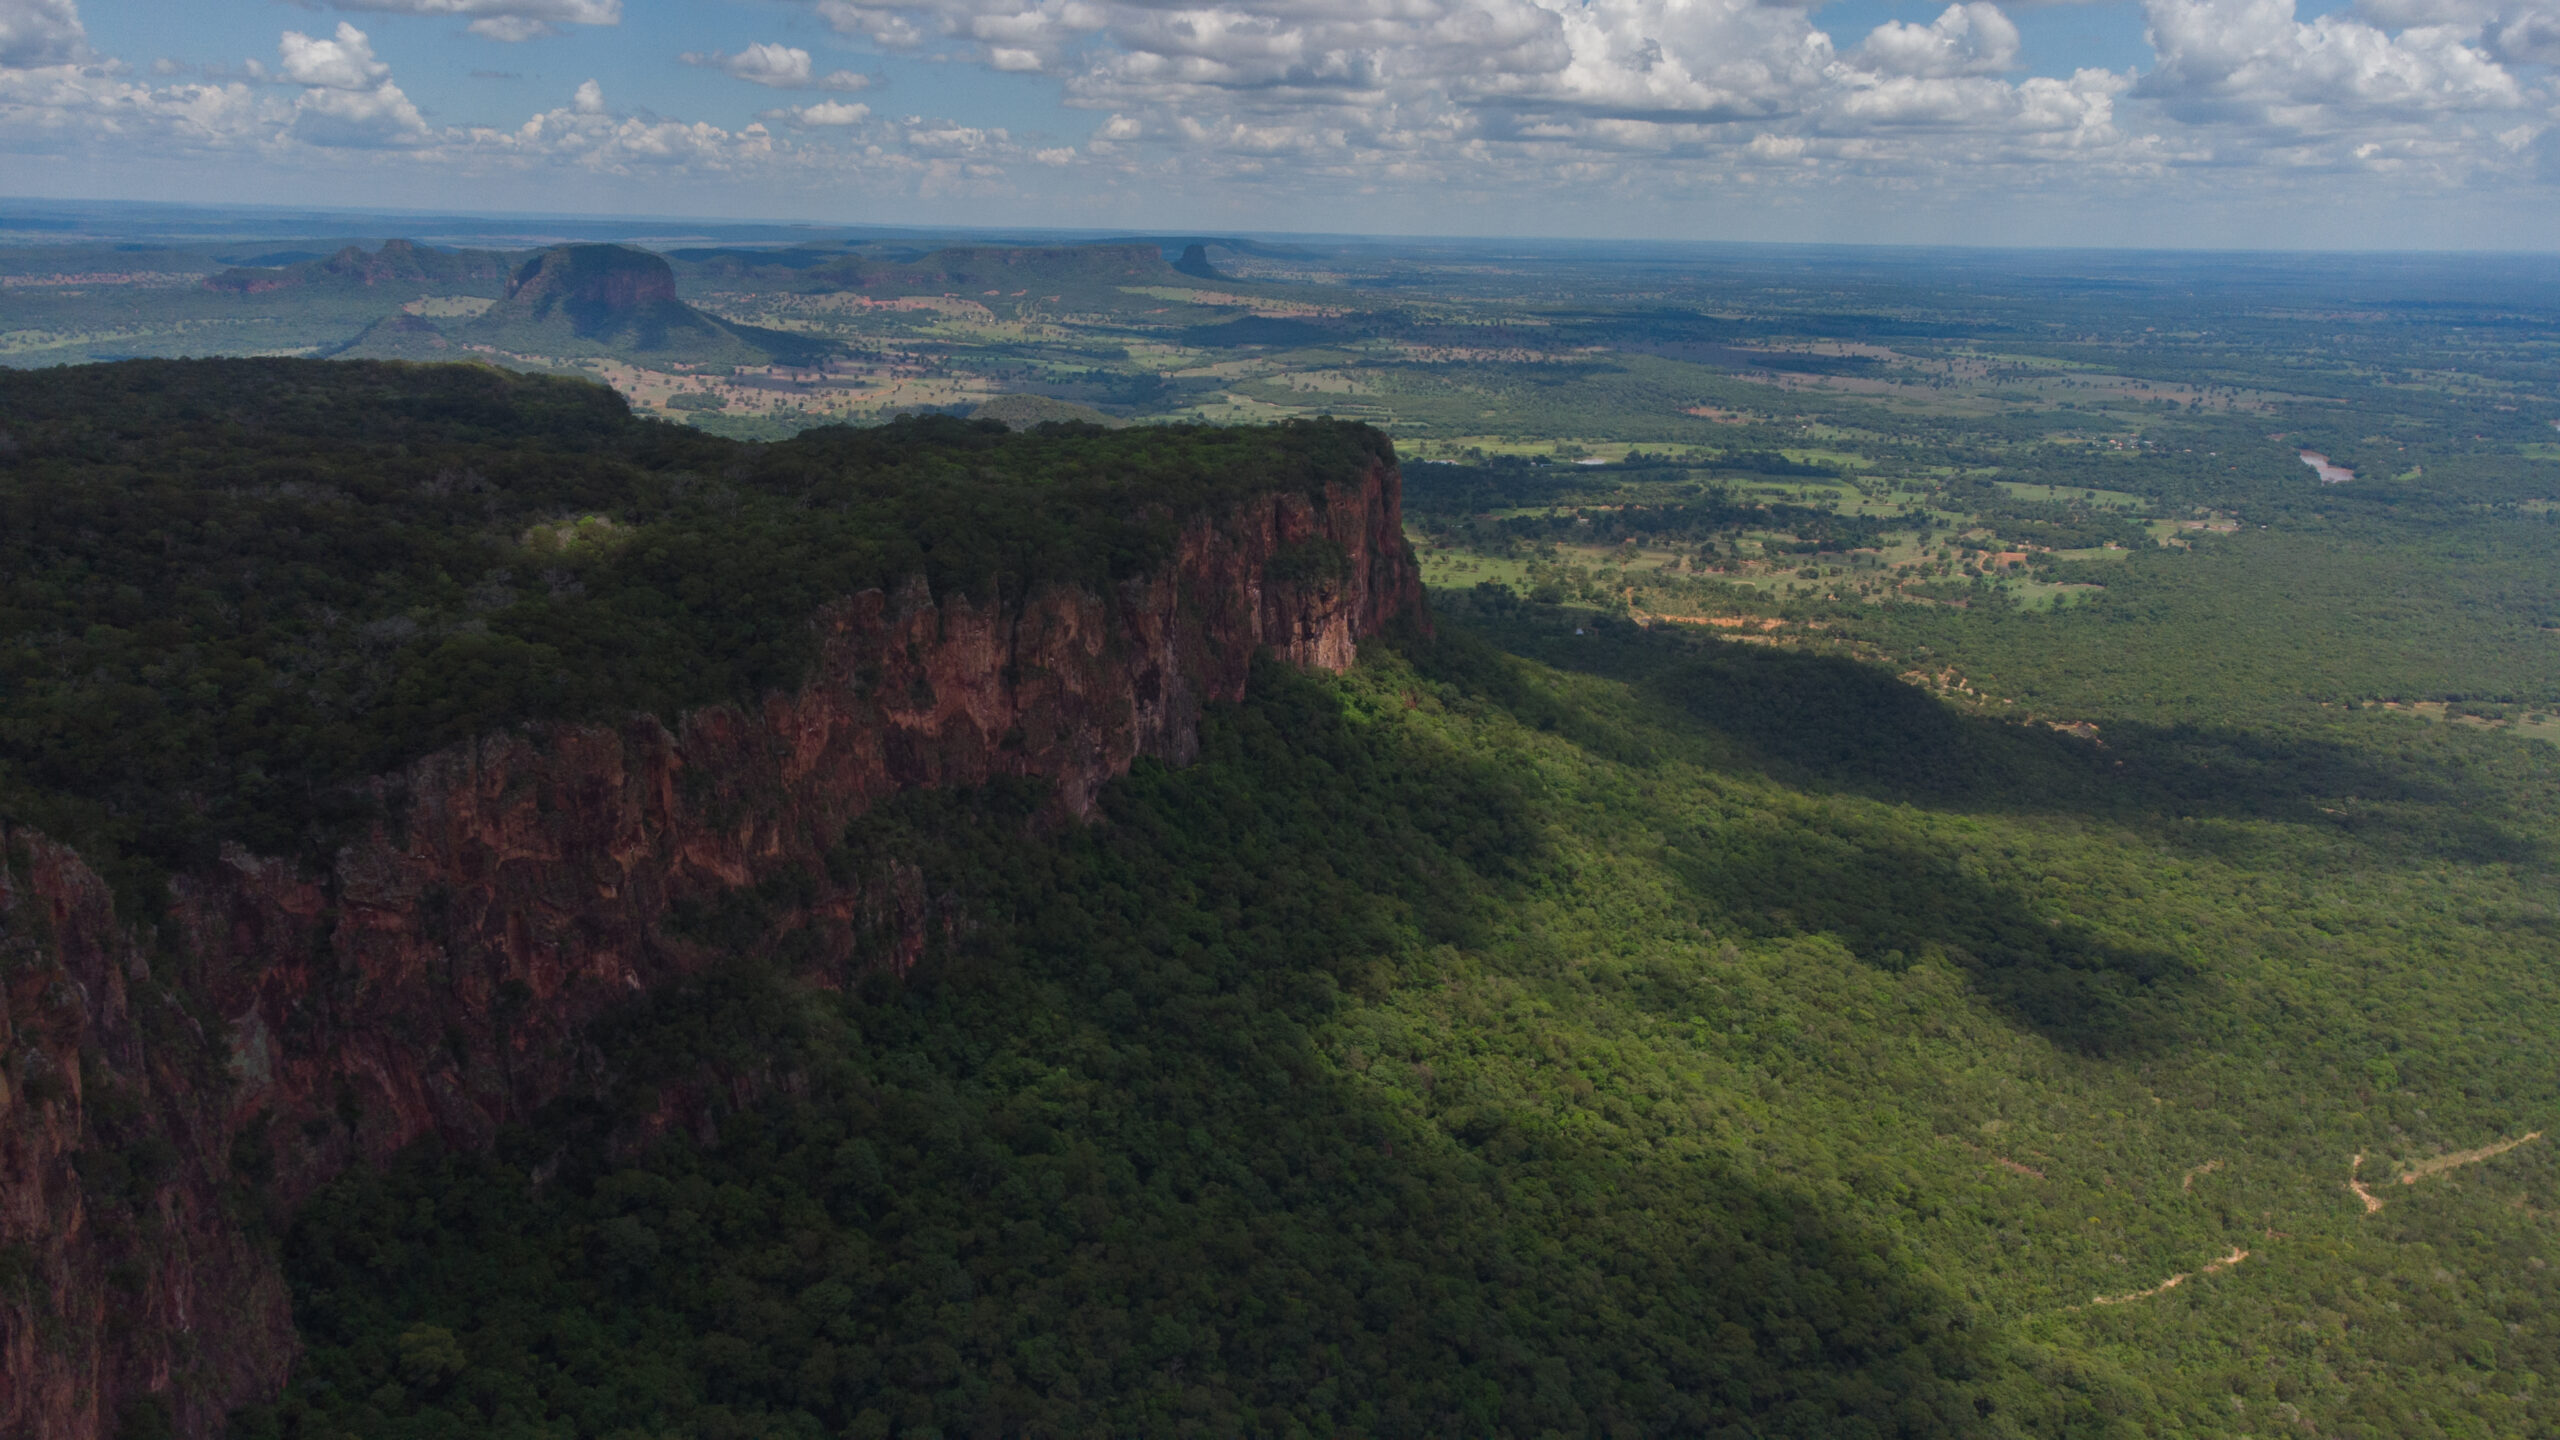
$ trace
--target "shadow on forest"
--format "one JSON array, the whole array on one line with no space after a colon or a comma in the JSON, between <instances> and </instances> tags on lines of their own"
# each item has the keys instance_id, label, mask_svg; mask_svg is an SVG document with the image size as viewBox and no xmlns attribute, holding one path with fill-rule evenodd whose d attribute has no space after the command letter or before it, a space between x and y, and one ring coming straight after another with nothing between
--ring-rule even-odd
<instances>
[{"instance_id":1,"label":"shadow on forest","mask_svg":"<svg viewBox=\"0 0 2560 1440\"><path fill-rule=\"evenodd\" d=\"M1836 821L1827 829L1803 823L1744 832L1729 830L1672 840L1664 855L1666 866L1726 918L1758 936L1827 933L1869 963L1897 971L1928 958L1956 965L1993 1006L2057 1044L2096 1056L2152 1052L2187 1038L2187 1018L2211 1007L2215 979L2176 953L2112 942L2076 921L2049 919L2022 889L1986 882L1943 854L1921 848L1910 835Z\"/></svg>"},{"instance_id":2,"label":"shadow on forest","mask_svg":"<svg viewBox=\"0 0 2560 1440\"><path fill-rule=\"evenodd\" d=\"M1423 670L1486 696L1528 722L1629 766L1657 764L1670 746L1714 767L1760 774L1796 790L1841 792L1934 810L2096 815L2188 850L2248 843L2226 827L2186 822L2249 817L2338 830L2320 801L2341 794L2392 806L2354 832L2360 844L2474 860L2530 856L2534 848L2471 811L2436 777L2317 739L2196 730L2110 729L2104 746L2045 728L1965 714L1870 664L1683 635L1516 619L1407 646ZM1664 863L1712 910L1754 935L1830 934L1867 962L1895 970L1931 957L1953 964L1999 1010L2058 1044L2090 1054L2137 1054L2180 1043L2214 1002L2216 979L2180 954L2116 940L2066 914L2072 897L1988 879L1889 814L1811 810L1780 823L1693 826L1674 814L1650 817L1668 837ZM1513 656L1629 682L1639 705L1615 714L1552 696L1512 663Z\"/></svg>"},{"instance_id":3,"label":"shadow on forest","mask_svg":"<svg viewBox=\"0 0 2560 1440\"><path fill-rule=\"evenodd\" d=\"M899 796L856 823L831 868L843 879L901 866L956 916L903 986L877 974L839 995L794 988L751 961L643 1001L596 1040L623 1092L561 1106L489 1157L418 1152L386 1176L348 1176L311 1205L287 1247L307 1350L299 1403L395 1393L416 1325L533 1338L492 1356L520 1413L577 1402L590 1431L630 1426L709 1433L995 1433L1218 1431L1395 1435L1593 1433L1943 1436L2053 1429L2089 1400L2036 1382L1962 1303L1817 1196L1702 1156L1603 1142L1567 1098L1477 1088L1465 1060L1475 1042L1342 1025L1357 995L1439 983L1429 941L1508 923L1553 869L1534 807L1509 769L1349 718L1329 687L1265 665L1248 704L1213 713L1194 767L1142 766L1105 794L1106 823L1043 833L1040 797L1017 786ZM717 1142L676 1137L635 1163L615 1141L687 1083L703 1097L762 1096L716 1116ZM584 1388L569 1339L618 1324L615 1369L650 1383ZM788 915L749 954L788 957ZM412 1386L412 1409L450 1402Z\"/></svg>"},{"instance_id":4,"label":"shadow on forest","mask_svg":"<svg viewBox=\"0 0 2560 1440\"><path fill-rule=\"evenodd\" d=\"M1935 809L2091 815L2156 831L2165 844L2206 849L2227 841L2180 822L2207 820L2272 820L2347 835L2376 850L2474 863L2519 863L2542 858L2543 844L2497 823L2501 802L2434 765L2314 736L2195 725L2108 724L2099 743L2039 725L1965 713L1871 663L1603 621L1576 636L1573 622L1540 617L1525 608L1510 617L1473 616L1476 632L1501 650L1551 666L1625 681L1661 707L1661 718L1694 727L1718 767L1754 770L1799 788L1839 791Z\"/></svg>"}]
</instances>

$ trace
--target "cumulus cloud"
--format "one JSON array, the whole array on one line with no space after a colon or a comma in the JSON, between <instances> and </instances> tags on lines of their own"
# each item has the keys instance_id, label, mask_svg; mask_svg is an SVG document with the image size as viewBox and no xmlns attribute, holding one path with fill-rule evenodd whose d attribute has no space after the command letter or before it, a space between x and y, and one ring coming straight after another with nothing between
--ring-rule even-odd
<instances>
[{"instance_id":1,"label":"cumulus cloud","mask_svg":"<svg viewBox=\"0 0 2560 1440\"><path fill-rule=\"evenodd\" d=\"M373 54L367 34L342 21L333 37L321 40L295 31L284 31L279 44L280 70L285 78L302 85L339 90L370 89L387 78L391 69Z\"/></svg>"},{"instance_id":2,"label":"cumulus cloud","mask_svg":"<svg viewBox=\"0 0 2560 1440\"><path fill-rule=\"evenodd\" d=\"M429 139L429 130L422 116L399 87L387 81L369 90L313 87L296 101L293 134L299 139L316 146L362 148L417 145Z\"/></svg>"},{"instance_id":3,"label":"cumulus cloud","mask_svg":"<svg viewBox=\"0 0 2560 1440\"><path fill-rule=\"evenodd\" d=\"M1927 27L1907 22L1889 22L1874 29L1854 54L1854 61L1884 74L1914 77L1934 77L1999 74L2015 67L2020 38L2017 28L1994 4L1976 2L1950 5Z\"/></svg>"},{"instance_id":4,"label":"cumulus cloud","mask_svg":"<svg viewBox=\"0 0 2560 1440\"><path fill-rule=\"evenodd\" d=\"M808 105L794 106L766 113L763 118L803 128L829 128L855 125L868 118L871 112L866 104L830 100Z\"/></svg>"},{"instance_id":5,"label":"cumulus cloud","mask_svg":"<svg viewBox=\"0 0 2560 1440\"><path fill-rule=\"evenodd\" d=\"M88 58L87 38L74 0L0 0L0 68L19 69L78 63Z\"/></svg>"},{"instance_id":6,"label":"cumulus cloud","mask_svg":"<svg viewBox=\"0 0 2560 1440\"><path fill-rule=\"evenodd\" d=\"M471 33L506 42L520 42L557 33L560 25L619 25L621 18L621 0L324 0L334 10L468 18Z\"/></svg>"},{"instance_id":7,"label":"cumulus cloud","mask_svg":"<svg viewBox=\"0 0 2560 1440\"><path fill-rule=\"evenodd\" d=\"M2560 65L2560 0L2361 0L2355 7L2355 16L2385 29L2431 28L2452 30L2472 39L2502 61L2513 64Z\"/></svg>"},{"instance_id":8,"label":"cumulus cloud","mask_svg":"<svg viewBox=\"0 0 2560 1440\"><path fill-rule=\"evenodd\" d=\"M146 145L166 151L215 150L274 136L292 123L291 104L244 83L149 86L136 84L105 68L57 65L0 70L0 135L19 153L62 152L108 137L122 147Z\"/></svg>"},{"instance_id":9,"label":"cumulus cloud","mask_svg":"<svg viewBox=\"0 0 2560 1440\"><path fill-rule=\"evenodd\" d=\"M735 54L688 52L679 57L687 64L718 70L734 78L773 88L857 91L869 87L870 77L838 68L822 76L815 74L815 61L808 50L760 41Z\"/></svg>"},{"instance_id":10,"label":"cumulus cloud","mask_svg":"<svg viewBox=\"0 0 2560 1440\"><path fill-rule=\"evenodd\" d=\"M418 144L428 138L428 126L412 102L391 79L390 67L375 56L366 33L342 21L332 37L321 39L286 30L279 41L279 73L283 79L306 88L294 103L292 134L304 142L323 147L374 147Z\"/></svg>"},{"instance_id":11,"label":"cumulus cloud","mask_svg":"<svg viewBox=\"0 0 2560 1440\"><path fill-rule=\"evenodd\" d=\"M2146 0L2150 40L2159 61L2138 92L2189 122L2253 125L2300 131L2337 130L2375 122L2408 122L2451 113L2512 110L2526 99L2518 79L2475 43L2477 26L2413 25L2394 33L2345 13L2298 21L2293 0Z\"/></svg>"},{"instance_id":12,"label":"cumulus cloud","mask_svg":"<svg viewBox=\"0 0 2560 1440\"><path fill-rule=\"evenodd\" d=\"M722 169L769 142L769 133L759 124L737 134L707 123L665 120L645 115L618 115L609 106L599 81L589 78L575 87L568 103L534 115L511 130L480 128L448 136L444 144L460 164L564 165L616 174Z\"/></svg>"}]
</instances>

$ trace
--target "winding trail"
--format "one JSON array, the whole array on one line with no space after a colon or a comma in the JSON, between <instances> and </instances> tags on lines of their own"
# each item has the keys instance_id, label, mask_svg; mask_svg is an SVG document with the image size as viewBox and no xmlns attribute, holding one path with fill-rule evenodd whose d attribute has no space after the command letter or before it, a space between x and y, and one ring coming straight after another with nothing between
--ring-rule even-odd
<instances>
[{"instance_id":1,"label":"winding trail","mask_svg":"<svg viewBox=\"0 0 2560 1440\"><path fill-rule=\"evenodd\" d=\"M2144 1290L2115 1296L2094 1296L2092 1303L2100 1305L2118 1305L2152 1297L2174 1288L2197 1275L2207 1275L2231 1268L2245 1261L2252 1253L2235 1245L2229 1254L2221 1259L2207 1264L2196 1272L2184 1272L2173 1275L2157 1285Z\"/></svg>"},{"instance_id":2,"label":"winding trail","mask_svg":"<svg viewBox=\"0 0 2560 1440\"><path fill-rule=\"evenodd\" d=\"M2496 1157L2542 1137L2545 1132L2533 1131L2518 1137L2469 1150L2449 1153L2407 1167L2396 1177L2401 1186L2414 1185L2420 1180L2457 1168ZM2360 1178L2360 1168L2366 1157L2360 1152L2351 1158L2350 1177L2345 1186L2363 1201L2367 1215L2380 1211L2386 1203L2375 1195Z\"/></svg>"},{"instance_id":3,"label":"winding trail","mask_svg":"<svg viewBox=\"0 0 2560 1440\"><path fill-rule=\"evenodd\" d=\"M2360 1151L2351 1160L2350 1178L2345 1185L2363 1201L2368 1215L2380 1211L2385 1203L2370 1192L2357 1175L2366 1156Z\"/></svg>"},{"instance_id":4,"label":"winding trail","mask_svg":"<svg viewBox=\"0 0 2560 1440\"><path fill-rule=\"evenodd\" d=\"M2515 1149L2542 1136L2543 1132L2533 1131L2513 1139L2466 1151L2456 1152L2425 1161L2410 1167L2397 1178L2402 1185L2412 1185L2421 1179L2449 1170L2488 1159Z\"/></svg>"},{"instance_id":5,"label":"winding trail","mask_svg":"<svg viewBox=\"0 0 2560 1440\"><path fill-rule=\"evenodd\" d=\"M2396 1178L2401 1185L2412 1185L2424 1178L2499 1156L2544 1136L2544 1131L2532 1131L2518 1137L2469 1150L2450 1153L2406 1167ZM2194 1271L2175 1274L2147 1289L2116 1295L2094 1295L2090 1303L2102 1306L2118 1306L2154 1297L2196 1278L2232 1268L2249 1259L2251 1252L2235 1245L2229 1254ZM2367 1155L2360 1151L2351 1157L2347 1188L2363 1202L2367 1216L2382 1210L2385 1204L2362 1180L2360 1171ZM2182 1177L2181 1190L2191 1192L2196 1178L2219 1171L2224 1162L2215 1159L2187 1170ZM2027 1168L1994 1156L2000 1165L2023 1171ZM2270 1226L2266 1231L2270 1241L2285 1235Z\"/></svg>"}]
</instances>

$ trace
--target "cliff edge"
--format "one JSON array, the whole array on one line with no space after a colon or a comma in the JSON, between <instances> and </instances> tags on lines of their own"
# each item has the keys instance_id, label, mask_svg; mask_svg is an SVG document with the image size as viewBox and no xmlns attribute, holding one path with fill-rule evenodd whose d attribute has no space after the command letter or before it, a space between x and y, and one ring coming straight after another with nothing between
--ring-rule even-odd
<instances>
[{"instance_id":1,"label":"cliff edge","mask_svg":"<svg viewBox=\"0 0 2560 1440\"><path fill-rule=\"evenodd\" d=\"M229 1410L281 1386L296 1346L272 1236L298 1202L347 1165L378 1161L430 1134L469 1147L576 1084L594 1058L580 1039L591 1022L634 996L722 960L672 919L731 892L788 877L796 921L823 940L804 965L826 977L910 966L923 949L927 907L899 878L831 879L824 858L851 820L895 792L1014 776L1047 779L1062 815L1089 816L1098 791L1142 754L1180 765L1196 753L1203 705L1242 698L1254 657L1266 648L1298 665L1343 670L1363 639L1422 604L1392 463L1372 458L1362 473L1310 491L1273 492L1186 522L1165 561L1108 587L1048 586L1013 599L932 594L922 580L844 597L821 612L815 672L797 690L660 720L532 727L448 747L373 782L390 815L321 868L238 849L179 875L157 936L136 936L81 856L28 828L0 832L0 1435L86 1440L131 1428L218 1435Z\"/></svg>"}]
</instances>

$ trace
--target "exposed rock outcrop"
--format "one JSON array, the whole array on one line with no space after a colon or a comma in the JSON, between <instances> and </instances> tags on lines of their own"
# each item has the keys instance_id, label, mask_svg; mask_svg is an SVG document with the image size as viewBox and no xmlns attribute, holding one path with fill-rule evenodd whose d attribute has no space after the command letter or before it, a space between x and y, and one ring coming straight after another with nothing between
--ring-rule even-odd
<instances>
[{"instance_id":1,"label":"exposed rock outcrop","mask_svg":"<svg viewBox=\"0 0 2560 1440\"><path fill-rule=\"evenodd\" d=\"M1301 666L1347 668L1362 639L1421 600L1392 467L1315 494L1273 494L1186 527L1170 562L1105 594L1056 587L1008 604L929 595L922 584L848 597L824 611L817 672L798 692L688 714L673 732L652 718L497 735L434 754L379 782L401 820L342 850L327 874L239 851L177 881L171 921L148 947L118 924L107 889L70 851L23 829L0 838L0 1380L0 1435L86 1440L115 1433L119 1417L158 1411L183 1435L218 1435L226 1412L281 1385L295 1349L284 1285L262 1231L347 1164L382 1159L428 1134L470 1146L578 1082L588 1024L637 994L721 960L668 926L675 910L798 869L815 885L802 917L825 942L815 964L838 973L910 963L920 906L889 896L903 923L885 946L858 922L865 898L825 882L824 857L853 818L897 791L1022 775L1049 778L1062 811L1087 816L1100 789L1141 754L1180 764L1196 754L1203 703L1241 699L1254 654L1267 647Z\"/></svg>"}]
</instances>

